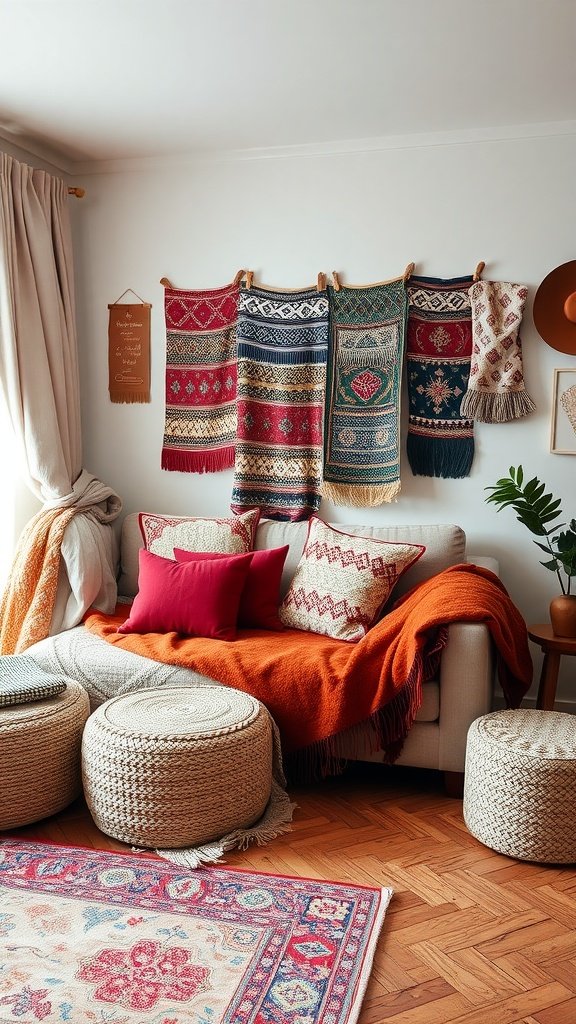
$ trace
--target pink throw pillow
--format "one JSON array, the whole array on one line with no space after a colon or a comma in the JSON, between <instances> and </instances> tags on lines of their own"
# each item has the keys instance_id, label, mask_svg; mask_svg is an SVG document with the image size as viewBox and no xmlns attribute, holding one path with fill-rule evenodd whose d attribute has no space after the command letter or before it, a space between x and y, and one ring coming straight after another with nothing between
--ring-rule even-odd
<instances>
[{"instance_id":1,"label":"pink throw pillow","mask_svg":"<svg viewBox=\"0 0 576 1024\"><path fill-rule=\"evenodd\" d=\"M224 557L220 560L184 563L174 561L141 549L139 553L139 590L133 602L128 619L118 629L119 633L176 632L183 635L205 637L223 640L234 640L240 601L253 553Z\"/></svg>"},{"instance_id":2,"label":"pink throw pillow","mask_svg":"<svg viewBox=\"0 0 576 1024\"><path fill-rule=\"evenodd\" d=\"M246 628L258 628L281 631L284 627L279 617L278 612L281 579L285 560L289 549L289 545L277 548L254 551L243 592L240 599L238 626ZM199 560L222 560L226 555L209 552L193 552L174 547L174 556L181 563Z\"/></svg>"}]
</instances>

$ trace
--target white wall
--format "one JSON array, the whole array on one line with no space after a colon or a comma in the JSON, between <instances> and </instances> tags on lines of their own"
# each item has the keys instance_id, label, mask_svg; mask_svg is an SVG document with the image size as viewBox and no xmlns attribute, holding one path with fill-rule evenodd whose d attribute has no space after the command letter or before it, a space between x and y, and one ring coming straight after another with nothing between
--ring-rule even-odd
<instances>
[{"instance_id":1,"label":"white wall","mask_svg":"<svg viewBox=\"0 0 576 1024\"><path fill-rule=\"evenodd\" d=\"M499 513L484 503L485 487L520 462L529 474L540 476L562 501L567 518L576 515L575 458L548 452L553 368L576 366L576 359L554 351L541 340L533 325L531 311L535 290L549 270L575 257L576 209L573 200L576 159L576 135L470 141L438 136L437 144L359 152L302 154L127 165L77 178L88 192L81 204L77 236L79 326L85 466L120 491L127 511L143 509L218 516L228 514L233 471L207 476L161 471L160 460L164 415L163 383L165 350L162 275L178 287L213 287L229 282L240 267L252 268L261 283L290 287L314 283L318 272L336 269L347 283L369 282L399 275L413 259L417 273L442 277L472 273L479 259L487 261L484 277L526 283L530 290L522 334L527 388L538 410L526 419L502 425L476 425L476 455L470 477L460 481L413 477L404 453L402 460L402 492L397 503L359 511L322 503L321 516L336 522L394 523L455 522L466 530L470 550L496 555L504 582L528 621L547 621L549 600L556 592L555 576L539 566L539 551L510 510ZM150 405L111 405L107 389L107 306L129 287L152 304L152 401ZM567 658L559 695L576 701L575 672ZM534 648L536 673L539 669L539 652Z\"/></svg>"}]
</instances>

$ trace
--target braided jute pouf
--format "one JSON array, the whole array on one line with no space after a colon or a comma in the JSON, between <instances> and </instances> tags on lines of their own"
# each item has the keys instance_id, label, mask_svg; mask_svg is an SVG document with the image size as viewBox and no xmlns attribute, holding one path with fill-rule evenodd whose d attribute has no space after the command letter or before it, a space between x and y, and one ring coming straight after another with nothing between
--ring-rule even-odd
<instances>
[{"instance_id":1,"label":"braided jute pouf","mask_svg":"<svg viewBox=\"0 0 576 1024\"><path fill-rule=\"evenodd\" d=\"M466 755L463 810L465 823L472 834L488 847L515 858L545 863L576 863L576 718L568 714L551 711L519 709L489 713L473 722L468 731Z\"/></svg>"},{"instance_id":2,"label":"braided jute pouf","mask_svg":"<svg viewBox=\"0 0 576 1024\"><path fill-rule=\"evenodd\" d=\"M105 833L121 841L145 847L179 848L201 846L234 830L247 827L261 817L270 798L272 783L272 726L268 712L256 699L239 691L221 686L205 685L184 687L164 687L144 690L113 698L98 708L90 718L85 729L82 748L83 783L87 803L96 825Z\"/></svg>"},{"instance_id":3,"label":"braided jute pouf","mask_svg":"<svg viewBox=\"0 0 576 1024\"><path fill-rule=\"evenodd\" d=\"M57 813L79 796L82 790L81 777L81 742L83 729L89 714L89 700L87 692L77 682L68 681L65 691L57 695L43 700L0 707L0 830L14 828L37 821Z\"/></svg>"}]
</instances>

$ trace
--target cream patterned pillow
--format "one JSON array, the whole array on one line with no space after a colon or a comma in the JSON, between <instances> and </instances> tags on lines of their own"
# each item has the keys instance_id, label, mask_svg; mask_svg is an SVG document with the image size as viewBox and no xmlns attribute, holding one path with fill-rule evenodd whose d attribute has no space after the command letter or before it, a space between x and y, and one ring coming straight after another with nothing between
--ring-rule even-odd
<instances>
[{"instance_id":1,"label":"cream patterned pillow","mask_svg":"<svg viewBox=\"0 0 576 1024\"><path fill-rule=\"evenodd\" d=\"M293 579L279 610L280 620L288 627L319 633L338 639L355 642L361 639L373 625L399 577L424 553L425 547L419 544L385 541L346 534L330 526L314 515L310 520L307 540Z\"/></svg>"},{"instance_id":2,"label":"cream patterned pillow","mask_svg":"<svg viewBox=\"0 0 576 1024\"><path fill-rule=\"evenodd\" d=\"M139 523L145 547L149 551L162 557L174 560L174 547L181 548L191 551L240 554L252 551L260 513L259 508L228 518L173 517L140 512Z\"/></svg>"}]
</instances>

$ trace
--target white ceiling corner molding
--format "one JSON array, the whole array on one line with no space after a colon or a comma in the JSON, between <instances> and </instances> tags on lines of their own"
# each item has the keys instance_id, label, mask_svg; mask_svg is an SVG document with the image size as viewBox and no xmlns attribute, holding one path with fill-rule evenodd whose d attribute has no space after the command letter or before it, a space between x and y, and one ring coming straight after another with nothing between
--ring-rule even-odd
<instances>
[{"instance_id":1,"label":"white ceiling corner molding","mask_svg":"<svg viewBox=\"0 0 576 1024\"><path fill-rule=\"evenodd\" d=\"M74 166L73 162L55 149L41 141L29 138L25 134L11 130L4 125L0 124L0 149L26 163L30 158L34 158L34 163L40 161L43 165L43 169L59 174L72 175Z\"/></svg>"},{"instance_id":2,"label":"white ceiling corner molding","mask_svg":"<svg viewBox=\"0 0 576 1024\"><path fill-rule=\"evenodd\" d=\"M188 153L107 160L79 161L66 161L66 167L62 169L73 175L117 173L161 169L171 165L182 165L194 163L273 160L278 159L295 159L409 149L481 144L488 142L505 142L568 136L576 136L576 120L539 122L481 128L467 129L341 140L329 142L242 149L192 150Z\"/></svg>"}]
</instances>

